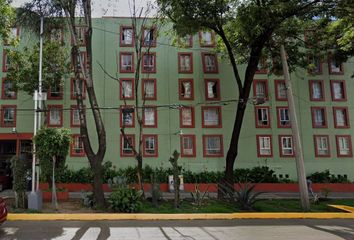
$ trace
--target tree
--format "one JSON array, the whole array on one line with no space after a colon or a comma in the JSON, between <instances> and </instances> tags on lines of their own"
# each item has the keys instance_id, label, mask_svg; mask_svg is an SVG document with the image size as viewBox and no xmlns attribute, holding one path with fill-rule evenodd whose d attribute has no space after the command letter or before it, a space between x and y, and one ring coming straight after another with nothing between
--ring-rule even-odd
<instances>
[{"instance_id":1,"label":"tree","mask_svg":"<svg viewBox=\"0 0 354 240\"><path fill-rule=\"evenodd\" d=\"M75 79L74 83L76 91L76 96L80 122L80 134L86 155L89 160L94 177L93 182L94 203L99 207L103 207L105 204L104 193L102 187L102 164L106 151L106 133L94 87L92 60L92 29L91 6L91 0L84 0L80 1L70 0L61 0L59 1L53 1L53 4L58 3L64 12L66 21L73 41L71 52L72 59L74 60L74 69ZM83 78L94 120L98 143L98 150L95 152L92 146L87 125L87 121L85 107L82 95L83 91L81 82ZM76 28L78 21L76 13L77 7L81 9L83 14L82 21L86 51L87 60L85 63L80 51L79 44L78 29Z\"/></svg>"},{"instance_id":2,"label":"tree","mask_svg":"<svg viewBox=\"0 0 354 240\"><path fill-rule=\"evenodd\" d=\"M20 90L25 92L29 95L33 94L35 89L38 89L38 81L39 75L38 71L39 67L39 45L31 46L32 47L27 46L23 49L16 48L9 51L10 64L6 78L14 84L13 90L16 91ZM45 41L43 49L43 54L45 58L43 62L42 79L44 89L48 90L50 89L54 90L55 86L59 88L62 87L66 78L69 73L69 54L67 50L60 42L52 41Z\"/></svg>"},{"instance_id":3,"label":"tree","mask_svg":"<svg viewBox=\"0 0 354 240\"><path fill-rule=\"evenodd\" d=\"M197 0L193 1L185 0L157 0L160 9L172 22L174 28L180 36L196 32L202 29L214 31L220 38L222 49L229 60L232 67L234 77L236 84L239 99L235 110L236 114L229 147L226 157L226 164L225 175L221 182L233 183L233 169L236 158L238 154L238 145L244 116L247 105L250 99L250 93L253 79L261 59L264 57L274 57L280 62L280 55L279 53L280 45L286 43L289 63L293 66L304 62L303 54L298 54L298 34L302 31L303 23L308 20L311 20L320 13L333 9L336 5L336 1L304 0L289 1L273 0L251 0L247 1L225 0ZM239 73L239 64L246 63L246 70L243 78ZM256 104L259 99L255 99Z\"/></svg>"},{"instance_id":4,"label":"tree","mask_svg":"<svg viewBox=\"0 0 354 240\"><path fill-rule=\"evenodd\" d=\"M105 204L104 193L102 187L102 164L106 151L106 134L104 125L96 95L93 82L92 51L92 30L91 7L91 0L75 1L77 0L33 0L29 3L25 4L23 10L19 11L19 16L20 22L24 23L26 26L31 27L30 22L33 25L33 16L37 18L34 22L37 22L39 16L45 16L47 21L61 24L63 18L66 23L72 39L72 46L70 55L73 62L73 69L75 77L74 82L74 87L76 91L77 107L79 112L80 126L80 135L86 155L89 161L93 174L93 192L95 205L102 208ZM97 135L98 147L97 151L94 150L91 143L92 139L88 131L87 120L83 96L84 87L85 85L89 101L95 124L95 128ZM80 40L78 36L78 31L77 26L82 27L86 52L86 62L82 57L80 49Z\"/></svg>"},{"instance_id":5,"label":"tree","mask_svg":"<svg viewBox=\"0 0 354 240\"><path fill-rule=\"evenodd\" d=\"M56 169L60 166L64 166L66 157L69 151L71 139L70 132L68 129L60 128L62 129L54 128L41 128L34 138L34 141L37 147L36 149L36 153L41 161L40 162L41 168L44 174L48 176L51 171L52 173L52 203L57 210L58 206L56 194L55 175ZM50 165L52 165L52 169L50 169Z\"/></svg>"},{"instance_id":6,"label":"tree","mask_svg":"<svg viewBox=\"0 0 354 240\"><path fill-rule=\"evenodd\" d=\"M127 31L128 37L132 41L127 45L133 45L135 55L131 56L130 62L131 64L135 62L135 66L131 66L130 71L134 71L134 83L128 86L128 83L121 81L118 76L114 76L108 72L100 65L103 70L109 77L118 82L122 91L122 96L124 104L120 109L122 118L122 122L120 131L122 135L124 143L121 144L127 143L131 151L137 162L137 177L140 188L145 196L143 185L142 166L143 168L143 134L144 116L147 111L156 111L158 110L148 106L146 106L146 101L153 98L149 94L147 90L147 83L144 84L144 91L140 91L140 85L143 85L141 70L142 63L144 60L144 56L149 55L151 48L155 46L158 32L157 21L154 19L149 21L148 16L151 10L151 6L148 4L146 8L136 9L136 5L135 0L132 1L131 18L131 31ZM134 125L135 120L134 113L138 124L138 143L137 147L133 142L135 139L130 138L125 129L130 125ZM150 72L154 72L154 69L149 70L143 69L143 72L147 72L146 78L149 77ZM134 104L132 105L126 101L133 98L131 97L134 96ZM122 56L120 56L120 61L123 61ZM150 58L156 58L153 54ZM146 30L148 34L144 34Z\"/></svg>"},{"instance_id":7,"label":"tree","mask_svg":"<svg viewBox=\"0 0 354 240\"><path fill-rule=\"evenodd\" d=\"M6 41L9 39L10 35L9 36L9 31L13 24L14 23L15 15L14 9L10 6L10 1L8 0L0 0L0 38Z\"/></svg>"}]
</instances>

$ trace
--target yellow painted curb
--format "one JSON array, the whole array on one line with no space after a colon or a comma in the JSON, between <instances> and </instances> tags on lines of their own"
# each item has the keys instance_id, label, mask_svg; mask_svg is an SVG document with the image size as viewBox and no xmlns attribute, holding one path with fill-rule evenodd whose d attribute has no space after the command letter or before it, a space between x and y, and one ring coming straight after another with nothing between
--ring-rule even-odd
<instances>
[{"instance_id":1,"label":"yellow painted curb","mask_svg":"<svg viewBox=\"0 0 354 240\"><path fill-rule=\"evenodd\" d=\"M342 210L346 212L354 213L354 207L343 205L328 205L328 206Z\"/></svg>"},{"instance_id":2,"label":"yellow painted curb","mask_svg":"<svg viewBox=\"0 0 354 240\"><path fill-rule=\"evenodd\" d=\"M298 213L294 212L290 213L285 213L240 213L218 214L112 214L99 213L95 214L54 214L8 214L8 220L13 221L38 221L61 220L78 220L82 221L84 220L88 221L101 220L204 220L218 220L225 219L223 220L234 219L306 219L326 219L341 218L354 219L354 213Z\"/></svg>"}]
</instances>

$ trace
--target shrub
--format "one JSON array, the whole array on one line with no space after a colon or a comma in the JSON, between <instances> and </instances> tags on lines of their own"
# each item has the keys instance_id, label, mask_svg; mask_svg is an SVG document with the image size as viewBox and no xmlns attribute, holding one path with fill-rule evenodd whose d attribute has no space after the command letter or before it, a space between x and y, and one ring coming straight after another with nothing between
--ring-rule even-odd
<instances>
[{"instance_id":1,"label":"shrub","mask_svg":"<svg viewBox=\"0 0 354 240\"><path fill-rule=\"evenodd\" d=\"M142 198L143 191L138 191L133 188L123 187L117 189L113 191L109 197L108 201L110 205L110 208L115 212L124 212L129 213L138 212L142 204L141 198Z\"/></svg>"},{"instance_id":2,"label":"shrub","mask_svg":"<svg viewBox=\"0 0 354 240\"><path fill-rule=\"evenodd\" d=\"M337 176L333 174L332 175L328 169L327 170L320 172L316 172L311 174L309 177L313 183L347 183L349 182L346 176L339 175Z\"/></svg>"}]
</instances>

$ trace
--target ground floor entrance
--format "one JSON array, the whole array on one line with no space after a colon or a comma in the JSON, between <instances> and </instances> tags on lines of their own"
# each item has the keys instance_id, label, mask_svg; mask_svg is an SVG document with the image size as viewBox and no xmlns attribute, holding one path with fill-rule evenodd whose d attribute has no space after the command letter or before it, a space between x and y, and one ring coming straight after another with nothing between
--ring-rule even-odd
<instances>
[{"instance_id":1,"label":"ground floor entrance","mask_svg":"<svg viewBox=\"0 0 354 240\"><path fill-rule=\"evenodd\" d=\"M5 189L12 188L12 176L11 163L11 159L16 156L22 161L26 161L26 165L29 170L31 169L32 155L32 140L33 134L0 134L0 191Z\"/></svg>"}]
</instances>

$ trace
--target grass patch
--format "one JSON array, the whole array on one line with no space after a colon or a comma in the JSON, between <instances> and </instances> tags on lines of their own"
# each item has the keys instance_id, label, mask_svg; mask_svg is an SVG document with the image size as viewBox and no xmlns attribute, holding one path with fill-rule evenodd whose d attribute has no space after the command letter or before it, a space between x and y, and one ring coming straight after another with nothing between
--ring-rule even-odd
<instances>
[{"instance_id":1,"label":"grass patch","mask_svg":"<svg viewBox=\"0 0 354 240\"><path fill-rule=\"evenodd\" d=\"M260 200L255 203L254 208L255 211L264 212L302 212L302 210L300 200L296 200L292 199L291 200L279 199L273 200L275 199L270 199L268 200ZM340 199L338 200L329 200L323 201L323 200L316 204L311 203L311 212L328 212L339 211L328 206L330 204L353 206L354 206L354 199Z\"/></svg>"},{"instance_id":2,"label":"grass patch","mask_svg":"<svg viewBox=\"0 0 354 240\"><path fill-rule=\"evenodd\" d=\"M205 204L198 208L189 201L183 201L179 209L174 209L173 205L173 201L162 201L157 209L154 207L151 202L145 201L144 200L143 205L140 211L142 213L221 213L244 212L239 209L237 205L233 205L227 202L216 200L207 200ZM256 201L253 207L253 212L302 212L300 200L296 200L292 199L291 200L283 199L264 199ZM354 199L346 199L344 200L335 200L321 201L317 204L311 204L311 212L339 212L340 210L335 209L328 206L330 204L345 205L350 206L354 206Z\"/></svg>"}]
</instances>

